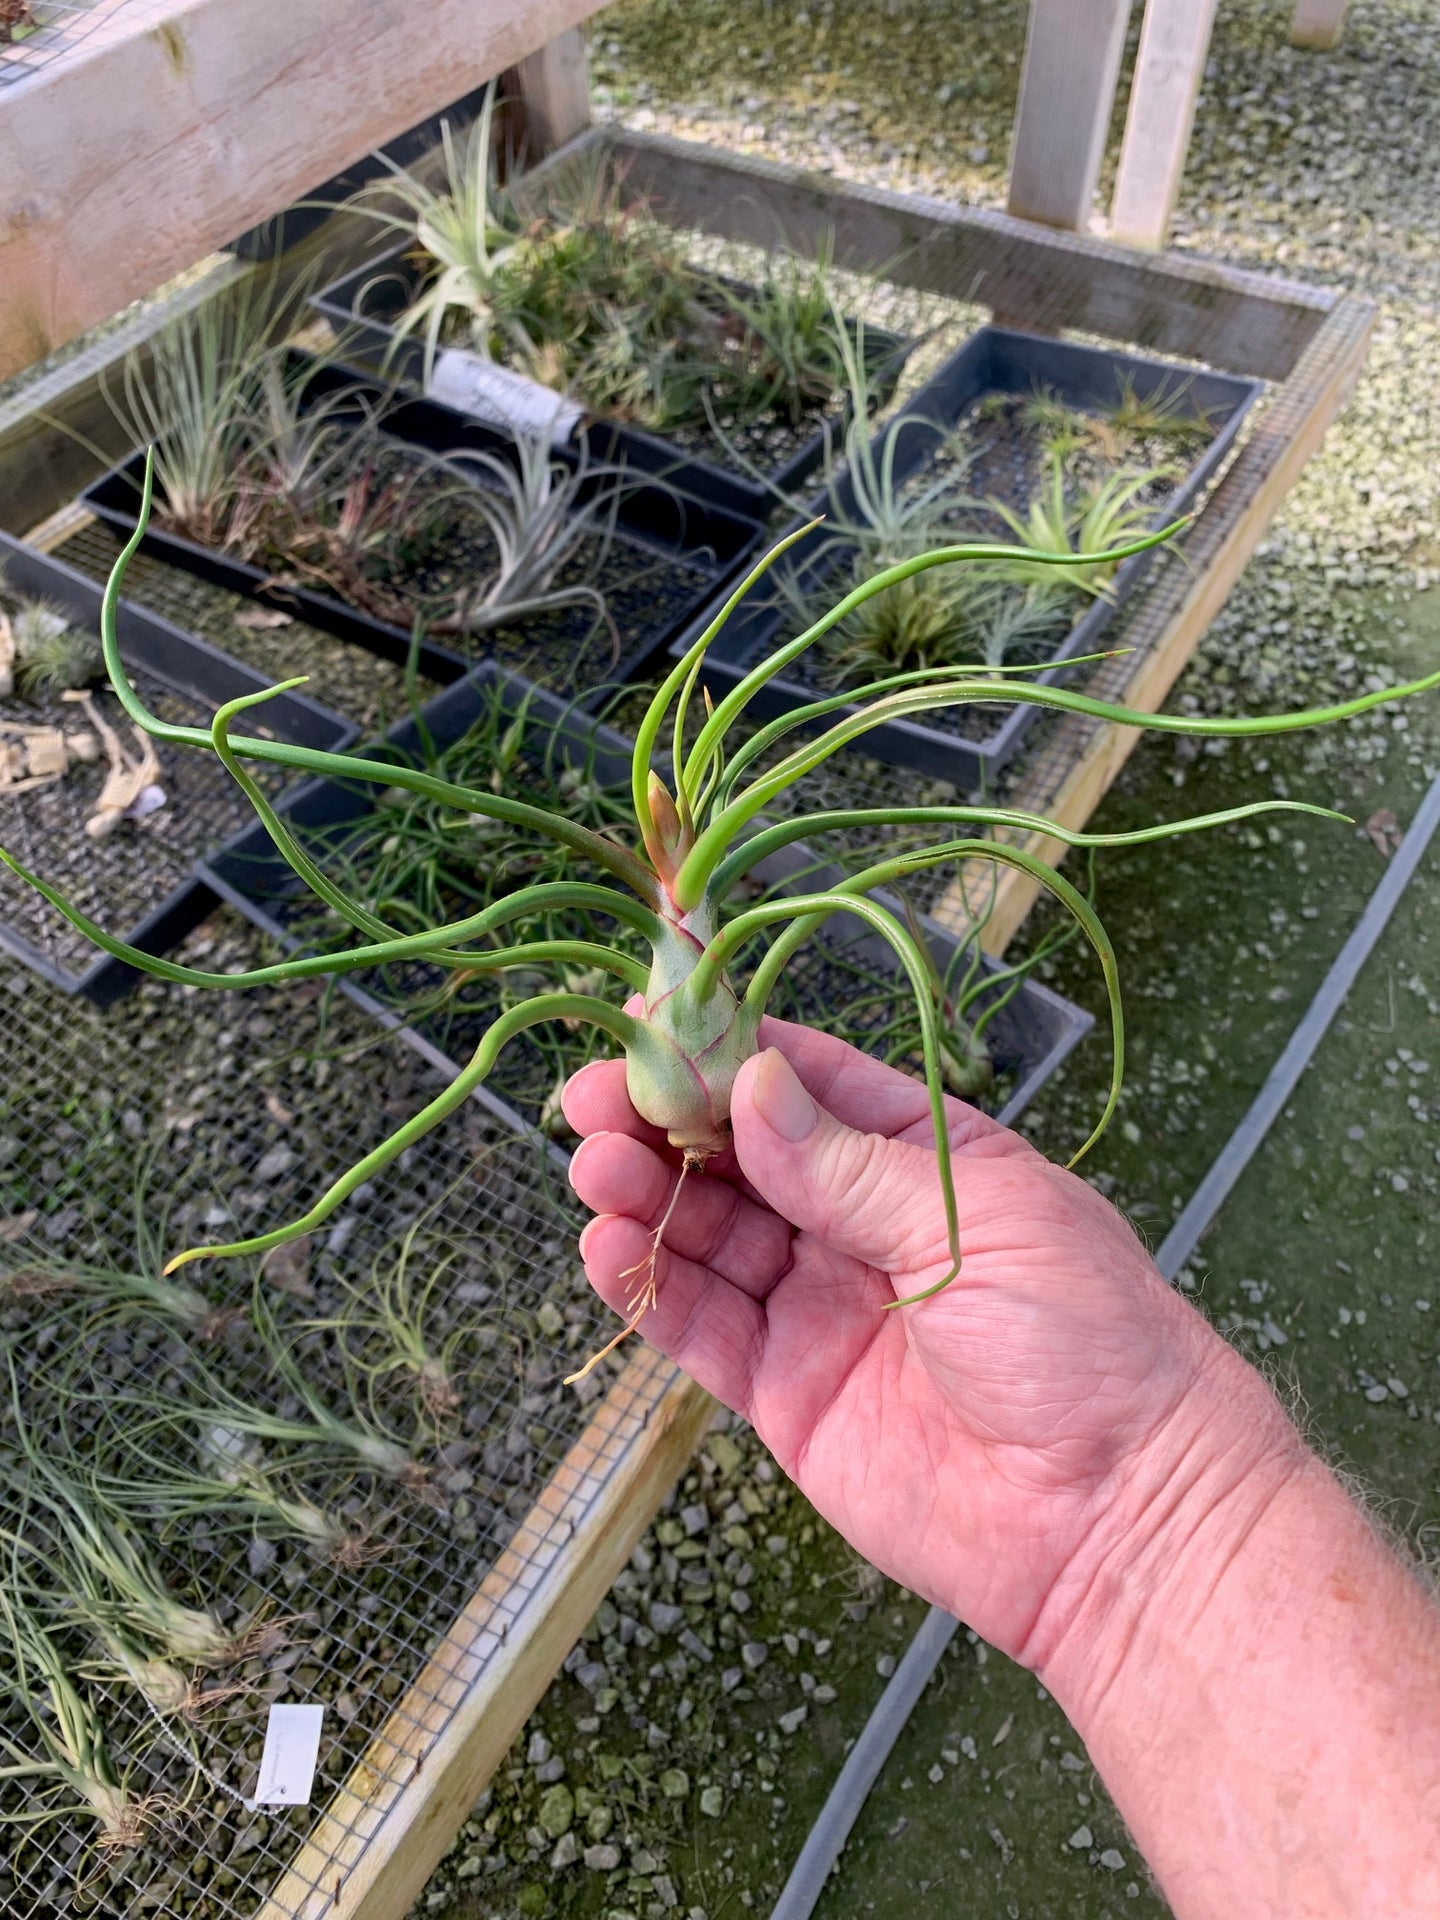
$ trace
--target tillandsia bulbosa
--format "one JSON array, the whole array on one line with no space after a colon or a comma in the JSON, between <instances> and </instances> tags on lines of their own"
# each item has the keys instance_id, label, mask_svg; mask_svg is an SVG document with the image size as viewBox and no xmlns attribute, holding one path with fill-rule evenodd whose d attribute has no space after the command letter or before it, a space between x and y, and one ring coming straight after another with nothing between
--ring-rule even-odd
<instances>
[{"instance_id":1,"label":"tillandsia bulbosa","mask_svg":"<svg viewBox=\"0 0 1440 1920\"><path fill-rule=\"evenodd\" d=\"M8 855L5 862L105 950L158 977L197 986L246 987L360 969L414 956L453 971L517 968L596 969L630 991L628 1005L572 990L539 992L499 1014L446 1090L331 1184L307 1212L287 1225L231 1244L192 1248L173 1257L167 1271L201 1257L261 1253L318 1227L359 1187L465 1102L515 1035L546 1021L592 1024L624 1050L631 1100L682 1157L682 1180L728 1146L730 1093L740 1065L758 1049L761 1017L791 958L832 914L852 915L888 942L915 999L926 1083L937 1140L945 1139L944 1083L934 983L904 918L870 894L938 865L979 860L1022 871L1062 903L1098 954L1109 996L1114 1053L1109 1096L1083 1154L1114 1114L1123 1070L1123 1026L1114 950L1091 905L1069 880L1002 834L1047 835L1075 847L1132 845L1285 809L1341 819L1332 810L1285 801L1262 802L1118 834L1074 832L1033 814L990 804L834 809L766 823L765 809L810 771L884 721L955 704L1024 702L1126 726L1208 736L1277 734L1354 715L1440 683L1440 673L1326 708L1278 716L1222 719L1137 713L1064 688L1025 683L1023 669L941 668L898 673L809 704L735 739L754 695L870 596L931 567L1013 560L1014 548L961 543L906 558L857 584L827 612L753 669L687 732L708 646L736 605L790 542L782 541L745 579L661 684L637 727L632 766L635 848L570 819L487 790L448 783L427 772L230 732L236 717L275 689L221 706L208 729L167 725L147 711L126 678L116 639L116 608L126 565L144 533L151 498L148 477L138 529L118 559L105 596L101 635L115 693L139 727L178 746L213 749L246 793L286 862L361 938L349 950L293 958L238 974L213 974L138 952L99 928ZM246 761L426 794L458 811L520 825L595 862L612 884L560 880L525 889L451 923L400 935L373 913L350 902L292 836L248 771ZM877 827L926 828L934 840L878 860L824 892L762 901L723 919L725 899L766 857L795 842ZM576 935L488 946L504 927L543 908L575 916ZM949 1231L949 1266L935 1285L892 1305L906 1307L951 1283L962 1264L951 1165L943 1152L936 1164ZM655 1301L659 1231L649 1260L636 1270L629 1332ZM596 918L644 936L650 965L593 935ZM1174 535L1173 526L1086 561L1117 561ZM732 982L732 965L763 935L771 936L741 987ZM672 738L669 784L655 766L665 727ZM1075 555L1031 555L1064 567Z\"/></svg>"}]
</instances>

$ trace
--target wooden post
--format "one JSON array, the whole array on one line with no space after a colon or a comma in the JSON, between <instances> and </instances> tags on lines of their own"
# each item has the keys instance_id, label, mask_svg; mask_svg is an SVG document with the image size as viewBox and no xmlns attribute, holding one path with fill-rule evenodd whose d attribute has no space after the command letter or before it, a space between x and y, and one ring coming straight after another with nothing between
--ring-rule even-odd
<instances>
[{"instance_id":1,"label":"wooden post","mask_svg":"<svg viewBox=\"0 0 1440 1920\"><path fill-rule=\"evenodd\" d=\"M1008 210L1013 216L1079 232L1087 228L1114 100L1132 0L1032 0L1011 160Z\"/></svg>"},{"instance_id":2,"label":"wooden post","mask_svg":"<svg viewBox=\"0 0 1440 1920\"><path fill-rule=\"evenodd\" d=\"M1325 50L1335 46L1340 37L1350 0L1296 0L1289 36L1292 44L1298 47Z\"/></svg>"},{"instance_id":3,"label":"wooden post","mask_svg":"<svg viewBox=\"0 0 1440 1920\"><path fill-rule=\"evenodd\" d=\"M532 161L566 143L590 125L589 69L584 28L576 27L559 34L504 75L503 92L518 104L523 126L521 141L525 156Z\"/></svg>"},{"instance_id":4,"label":"wooden post","mask_svg":"<svg viewBox=\"0 0 1440 1920\"><path fill-rule=\"evenodd\" d=\"M1112 210L1111 231L1114 239L1136 246L1158 248L1165 244L1185 165L1197 96L1204 71L1217 0L1147 0Z\"/></svg>"}]
</instances>

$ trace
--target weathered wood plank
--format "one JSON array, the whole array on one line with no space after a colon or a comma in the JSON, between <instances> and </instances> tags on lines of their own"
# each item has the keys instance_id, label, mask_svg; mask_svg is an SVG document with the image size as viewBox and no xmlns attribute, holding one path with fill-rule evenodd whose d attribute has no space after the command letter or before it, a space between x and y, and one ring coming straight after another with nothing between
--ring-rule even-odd
<instances>
[{"instance_id":1,"label":"weathered wood plank","mask_svg":"<svg viewBox=\"0 0 1440 1920\"><path fill-rule=\"evenodd\" d=\"M1088 225L1113 107L1132 0L1031 0L1031 5L1011 159L1007 212L1018 218L1083 233Z\"/></svg>"},{"instance_id":2,"label":"weathered wood plank","mask_svg":"<svg viewBox=\"0 0 1440 1920\"><path fill-rule=\"evenodd\" d=\"M1186 541L1186 562L1169 564L1114 637L1114 644L1136 649L1101 668L1086 690L1144 713L1158 711L1304 467L1353 391L1364 366L1375 310L1364 300L1346 298L1326 322L1285 389L1280 390L1220 480ZM1062 721L1037 759L1035 771L1005 795L1005 804L1042 814L1074 831L1084 827L1142 736L1138 728L1104 725L1075 716ZM1007 869L1001 874L982 943L991 953L1003 953L1037 898L1040 888L1026 876ZM964 895L958 880L933 911L941 925L964 925ZM1058 867L1067 851L1059 841L1037 835L1023 843L1027 850Z\"/></svg>"},{"instance_id":3,"label":"weathered wood plank","mask_svg":"<svg viewBox=\"0 0 1440 1920\"><path fill-rule=\"evenodd\" d=\"M714 1401L657 1354L646 1348L626 1368L506 1549L408 1690L257 1916L257 1920L395 1920L411 1905L663 1498L697 1447L715 1409Z\"/></svg>"},{"instance_id":4,"label":"weathered wood plank","mask_svg":"<svg viewBox=\"0 0 1440 1920\"><path fill-rule=\"evenodd\" d=\"M1156 260L1093 238L1045 229L1002 213L903 195L747 156L741 157L662 135L594 129L554 164L583 157L595 141L608 141L625 164L627 192L654 200L668 219L763 248L782 236L801 251L813 251L823 236L834 235L838 263L862 272L884 272L892 281L983 304L1041 333L1078 329L1274 380L1286 377L1339 295L1247 271L1175 255Z\"/></svg>"},{"instance_id":5,"label":"weathered wood plank","mask_svg":"<svg viewBox=\"0 0 1440 1920\"><path fill-rule=\"evenodd\" d=\"M1289 36L1292 44L1304 48L1326 50L1335 46L1340 38L1351 0L1296 0Z\"/></svg>"},{"instance_id":6,"label":"weathered wood plank","mask_svg":"<svg viewBox=\"0 0 1440 1920\"><path fill-rule=\"evenodd\" d=\"M504 75L503 92L518 105L520 125L520 150L531 159L550 153L584 131L590 124L590 87L588 57L584 30L579 26L559 35Z\"/></svg>"},{"instance_id":7,"label":"weathered wood plank","mask_svg":"<svg viewBox=\"0 0 1440 1920\"><path fill-rule=\"evenodd\" d=\"M370 0L246 0L139 0L69 53L9 90L0 117L0 378L30 363L133 302L434 111L580 23L602 0L528 0L524 7L493 0L440 0L375 7Z\"/></svg>"},{"instance_id":8,"label":"weathered wood plank","mask_svg":"<svg viewBox=\"0 0 1440 1920\"><path fill-rule=\"evenodd\" d=\"M1150 248L1164 247L1183 175L1193 124L1195 104L1204 72L1217 0L1147 0L1111 214L1111 237L1129 245Z\"/></svg>"}]
</instances>

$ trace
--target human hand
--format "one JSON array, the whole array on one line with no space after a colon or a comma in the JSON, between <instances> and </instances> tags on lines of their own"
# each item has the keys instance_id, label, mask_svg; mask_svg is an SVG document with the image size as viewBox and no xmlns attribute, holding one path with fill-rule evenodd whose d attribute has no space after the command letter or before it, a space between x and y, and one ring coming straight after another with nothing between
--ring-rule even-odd
<instances>
[{"instance_id":1,"label":"human hand","mask_svg":"<svg viewBox=\"0 0 1440 1920\"><path fill-rule=\"evenodd\" d=\"M963 1618L993 1644L1040 1671L1166 1526L1192 1489L1201 1506L1285 1445L1290 1430L1264 1384L1162 1279L1125 1219L1078 1177L1052 1164L1019 1136L958 1101L947 1102L964 1263L956 1281L929 1301L886 1312L886 1304L931 1285L950 1265L925 1088L840 1041L785 1022L765 1021L761 1054L743 1067L731 1098L735 1149L686 1181L658 1254L659 1301L639 1330L714 1394L745 1416L818 1509L873 1563ZM626 1094L623 1061L586 1066L565 1089L565 1115L585 1137L570 1170L577 1195L597 1213L580 1240L589 1279L618 1312L673 1192L679 1169L660 1132L638 1119Z\"/></svg>"}]
</instances>

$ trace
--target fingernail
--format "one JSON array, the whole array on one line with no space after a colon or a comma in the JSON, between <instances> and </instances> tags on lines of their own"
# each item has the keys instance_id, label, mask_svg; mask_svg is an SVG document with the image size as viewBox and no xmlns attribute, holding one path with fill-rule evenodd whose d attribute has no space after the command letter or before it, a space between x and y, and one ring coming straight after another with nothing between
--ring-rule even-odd
<instances>
[{"instance_id":1,"label":"fingernail","mask_svg":"<svg viewBox=\"0 0 1440 1920\"><path fill-rule=\"evenodd\" d=\"M588 1222L579 1235L578 1250L583 1264L587 1258L587 1242L594 1231L601 1223L605 1216L597 1215Z\"/></svg>"},{"instance_id":2,"label":"fingernail","mask_svg":"<svg viewBox=\"0 0 1440 1920\"><path fill-rule=\"evenodd\" d=\"M752 1095L756 1109L771 1128L788 1142L797 1143L808 1137L815 1127L819 1116L817 1108L783 1055L775 1049L767 1049L759 1055L752 1086Z\"/></svg>"}]
</instances>

